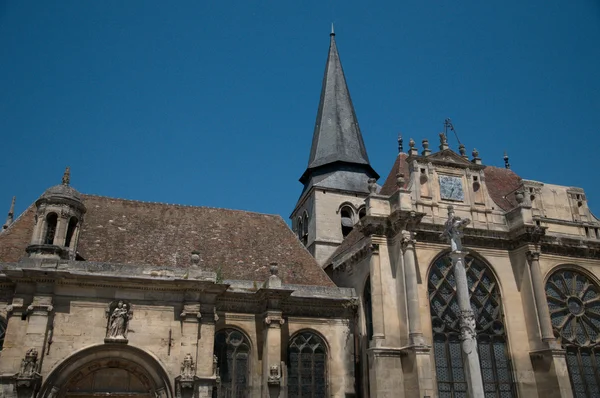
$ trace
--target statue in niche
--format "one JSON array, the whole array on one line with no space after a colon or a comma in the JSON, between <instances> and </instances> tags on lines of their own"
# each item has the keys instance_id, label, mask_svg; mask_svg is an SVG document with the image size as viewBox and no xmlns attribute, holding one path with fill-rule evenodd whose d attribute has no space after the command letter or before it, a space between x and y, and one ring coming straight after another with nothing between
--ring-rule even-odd
<instances>
[{"instance_id":1,"label":"statue in niche","mask_svg":"<svg viewBox=\"0 0 600 398\"><path fill-rule=\"evenodd\" d=\"M463 230L466 225L470 223L470 219L462 219L454 214L454 210L452 206L448 206L448 219L445 225L445 229L441 236L446 238L450 242L452 252L458 252L462 251L462 242Z\"/></svg>"},{"instance_id":2,"label":"statue in niche","mask_svg":"<svg viewBox=\"0 0 600 398\"><path fill-rule=\"evenodd\" d=\"M112 311L110 311L110 306L107 310L107 314L110 314L109 319L106 338L118 340L121 339L125 340L127 337L129 320L132 318L132 312L128 305L122 301L119 301Z\"/></svg>"},{"instance_id":3,"label":"statue in niche","mask_svg":"<svg viewBox=\"0 0 600 398\"><path fill-rule=\"evenodd\" d=\"M195 365L191 354L189 352L184 358L184 359L181 366L181 375L182 379L193 379L194 377L195 369Z\"/></svg>"},{"instance_id":4,"label":"statue in niche","mask_svg":"<svg viewBox=\"0 0 600 398\"><path fill-rule=\"evenodd\" d=\"M21 368L19 374L18 373L19 378L32 378L37 371L38 363L37 365L38 353L36 348L32 348L27 351L24 359L22 361Z\"/></svg>"}]
</instances>

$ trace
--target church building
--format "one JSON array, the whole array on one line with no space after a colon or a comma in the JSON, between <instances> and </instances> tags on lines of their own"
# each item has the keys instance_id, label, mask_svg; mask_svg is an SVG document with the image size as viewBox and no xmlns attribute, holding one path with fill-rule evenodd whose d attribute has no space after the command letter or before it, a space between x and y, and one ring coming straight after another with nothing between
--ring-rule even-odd
<instances>
[{"instance_id":1,"label":"church building","mask_svg":"<svg viewBox=\"0 0 600 398\"><path fill-rule=\"evenodd\" d=\"M50 187L16 219L13 202L0 234L0 397L39 398L214 398L262 397L301 398L400 397L420 398L499 397L600 397L600 221L591 213L583 189L524 179L511 170L506 156L504 168L486 165L475 149L469 156L464 145L451 149L443 132L436 143L399 140L398 154L383 180L371 166L332 32L308 165L300 178L303 188L291 215L291 227L279 216L242 211L127 200L79 193L67 167L60 184Z\"/></svg>"}]
</instances>

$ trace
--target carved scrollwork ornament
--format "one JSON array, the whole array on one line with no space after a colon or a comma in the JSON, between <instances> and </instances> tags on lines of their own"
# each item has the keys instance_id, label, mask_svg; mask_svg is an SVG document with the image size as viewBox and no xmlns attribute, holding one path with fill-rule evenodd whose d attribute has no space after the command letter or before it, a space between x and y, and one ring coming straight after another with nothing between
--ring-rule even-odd
<instances>
[{"instance_id":1,"label":"carved scrollwork ornament","mask_svg":"<svg viewBox=\"0 0 600 398\"><path fill-rule=\"evenodd\" d=\"M405 250L409 248L414 248L416 241L414 237L415 235L416 234L410 231L404 230L400 233L402 234L401 241L401 243L403 251L407 251Z\"/></svg>"},{"instance_id":2,"label":"carved scrollwork ornament","mask_svg":"<svg viewBox=\"0 0 600 398\"><path fill-rule=\"evenodd\" d=\"M279 326L284 324L286 322L285 321L281 316L271 315L267 315L264 320L265 324L269 325L269 326L273 325L274 326Z\"/></svg>"},{"instance_id":3,"label":"carved scrollwork ornament","mask_svg":"<svg viewBox=\"0 0 600 398\"><path fill-rule=\"evenodd\" d=\"M476 323L474 314L472 310L461 311L460 320L460 340L461 338L463 353L470 354L475 346L476 338Z\"/></svg>"}]
</instances>

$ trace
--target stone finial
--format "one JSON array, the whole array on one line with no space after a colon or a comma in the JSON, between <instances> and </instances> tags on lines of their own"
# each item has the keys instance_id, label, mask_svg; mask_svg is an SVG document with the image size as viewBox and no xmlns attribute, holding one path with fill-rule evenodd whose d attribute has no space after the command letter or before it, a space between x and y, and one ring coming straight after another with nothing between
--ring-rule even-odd
<instances>
[{"instance_id":1,"label":"stone finial","mask_svg":"<svg viewBox=\"0 0 600 398\"><path fill-rule=\"evenodd\" d=\"M399 188L403 188L405 183L405 178L403 173L397 173L396 176L396 183Z\"/></svg>"},{"instance_id":2,"label":"stone finial","mask_svg":"<svg viewBox=\"0 0 600 398\"><path fill-rule=\"evenodd\" d=\"M266 287L269 288L281 288L282 284L282 280L279 278L278 273L278 265L276 262L272 262L269 267L270 275L266 283Z\"/></svg>"},{"instance_id":3,"label":"stone finial","mask_svg":"<svg viewBox=\"0 0 600 398\"><path fill-rule=\"evenodd\" d=\"M62 180L62 184L65 185L69 185L70 183L70 168L71 167L67 166L63 175Z\"/></svg>"},{"instance_id":4,"label":"stone finial","mask_svg":"<svg viewBox=\"0 0 600 398\"><path fill-rule=\"evenodd\" d=\"M423 149L422 154L423 156L427 156L431 154L431 150L429 148L429 143L428 139L423 139L422 142Z\"/></svg>"},{"instance_id":5,"label":"stone finial","mask_svg":"<svg viewBox=\"0 0 600 398\"><path fill-rule=\"evenodd\" d=\"M16 196L13 196L11 204L7 217L6 221L2 228L3 230L8 228L13 222L14 218L14 209L16 200Z\"/></svg>"},{"instance_id":6,"label":"stone finial","mask_svg":"<svg viewBox=\"0 0 600 398\"><path fill-rule=\"evenodd\" d=\"M398 152L401 153L403 152L403 139L401 134L399 134L398 137Z\"/></svg>"},{"instance_id":7,"label":"stone finial","mask_svg":"<svg viewBox=\"0 0 600 398\"><path fill-rule=\"evenodd\" d=\"M462 157L466 159L468 159L468 156L466 152L466 148L464 144L461 143L459 146L459 152Z\"/></svg>"},{"instance_id":8,"label":"stone finial","mask_svg":"<svg viewBox=\"0 0 600 398\"><path fill-rule=\"evenodd\" d=\"M377 190L377 186L376 181L378 181L374 178L369 178L368 181L368 189L370 193L371 194L375 194Z\"/></svg>"},{"instance_id":9,"label":"stone finial","mask_svg":"<svg viewBox=\"0 0 600 398\"><path fill-rule=\"evenodd\" d=\"M505 167L506 169L510 169L509 158L506 151L504 153L504 157L503 157L505 165Z\"/></svg>"},{"instance_id":10,"label":"stone finial","mask_svg":"<svg viewBox=\"0 0 600 398\"><path fill-rule=\"evenodd\" d=\"M411 139L410 137L409 144L409 154L410 156L414 156L418 155L418 151L415 147L415 142L412 137Z\"/></svg>"},{"instance_id":11,"label":"stone finial","mask_svg":"<svg viewBox=\"0 0 600 398\"><path fill-rule=\"evenodd\" d=\"M481 158L479 158L479 153L477 149L475 147L472 152L473 160L472 158L472 163L479 164L481 164Z\"/></svg>"},{"instance_id":12,"label":"stone finial","mask_svg":"<svg viewBox=\"0 0 600 398\"><path fill-rule=\"evenodd\" d=\"M445 133L441 132L440 134L439 132L440 144L439 149L441 150L445 150L449 148L447 140L447 137Z\"/></svg>"},{"instance_id":13,"label":"stone finial","mask_svg":"<svg viewBox=\"0 0 600 398\"><path fill-rule=\"evenodd\" d=\"M192 251L191 256L191 261L194 266L198 266L198 265L200 261L200 252L198 251Z\"/></svg>"}]
</instances>

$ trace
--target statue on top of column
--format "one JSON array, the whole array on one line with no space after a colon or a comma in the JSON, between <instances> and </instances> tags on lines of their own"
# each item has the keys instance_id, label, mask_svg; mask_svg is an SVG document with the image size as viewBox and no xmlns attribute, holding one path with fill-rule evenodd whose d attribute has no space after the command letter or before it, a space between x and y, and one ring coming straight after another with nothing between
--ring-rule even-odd
<instances>
[{"instance_id":1,"label":"statue on top of column","mask_svg":"<svg viewBox=\"0 0 600 398\"><path fill-rule=\"evenodd\" d=\"M453 206L448 206L448 219L446 222L444 232L440 235L446 238L450 243L452 252L462 251L462 242L463 230L466 225L470 223L470 218L463 219L455 215Z\"/></svg>"}]
</instances>

